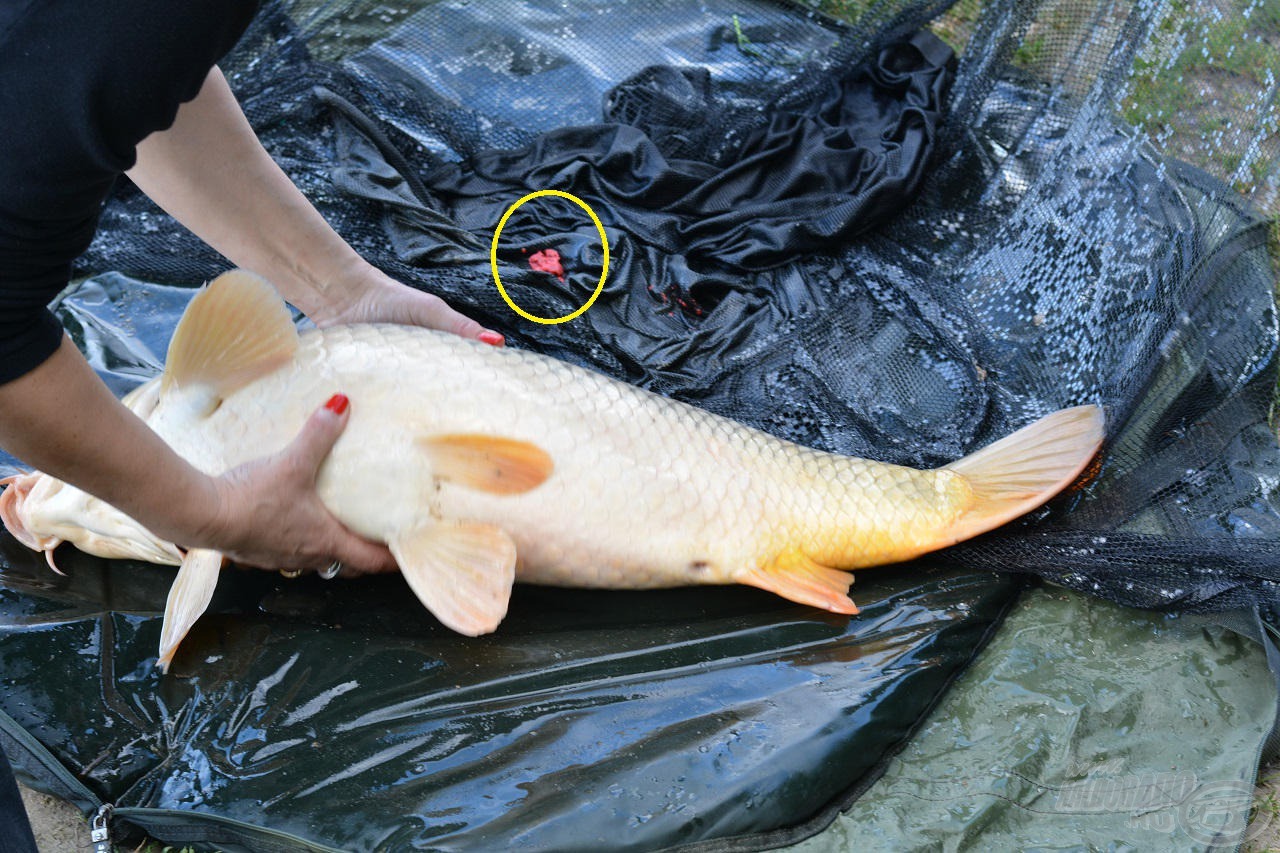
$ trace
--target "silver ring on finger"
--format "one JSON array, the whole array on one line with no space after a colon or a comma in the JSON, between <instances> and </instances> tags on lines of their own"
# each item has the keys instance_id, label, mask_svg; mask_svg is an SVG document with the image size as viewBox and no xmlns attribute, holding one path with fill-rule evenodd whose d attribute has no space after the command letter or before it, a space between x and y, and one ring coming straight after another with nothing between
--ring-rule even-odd
<instances>
[{"instance_id":1,"label":"silver ring on finger","mask_svg":"<svg viewBox=\"0 0 1280 853\"><path fill-rule=\"evenodd\" d=\"M326 567L318 572L321 579L330 580L336 577L341 571L343 567L341 561L334 560Z\"/></svg>"},{"instance_id":2,"label":"silver ring on finger","mask_svg":"<svg viewBox=\"0 0 1280 853\"><path fill-rule=\"evenodd\" d=\"M280 569L279 571L280 575L286 579L296 579L303 573L301 569Z\"/></svg>"}]
</instances>

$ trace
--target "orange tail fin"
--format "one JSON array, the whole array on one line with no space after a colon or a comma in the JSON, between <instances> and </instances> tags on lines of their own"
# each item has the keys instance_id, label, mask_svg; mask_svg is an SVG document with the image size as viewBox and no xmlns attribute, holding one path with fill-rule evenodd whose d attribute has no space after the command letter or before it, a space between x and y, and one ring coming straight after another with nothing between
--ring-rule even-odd
<instances>
[{"instance_id":1,"label":"orange tail fin","mask_svg":"<svg viewBox=\"0 0 1280 853\"><path fill-rule=\"evenodd\" d=\"M946 532L947 544L953 544L993 529L1040 506L1074 481L1082 472L1096 453L1104 437L1104 415L1100 406L1086 405L1055 412L1008 436L945 467L963 477L973 492L973 505Z\"/></svg>"}]
</instances>

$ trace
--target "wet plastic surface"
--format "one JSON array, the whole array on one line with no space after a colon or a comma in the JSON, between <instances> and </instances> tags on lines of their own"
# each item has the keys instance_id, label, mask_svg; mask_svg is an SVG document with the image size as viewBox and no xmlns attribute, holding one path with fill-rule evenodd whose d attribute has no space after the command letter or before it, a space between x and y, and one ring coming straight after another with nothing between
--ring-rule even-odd
<instances>
[{"instance_id":1,"label":"wet plastic surface","mask_svg":"<svg viewBox=\"0 0 1280 853\"><path fill-rule=\"evenodd\" d=\"M1111 445L1092 484L1001 533L944 555L964 570L916 578L913 568L862 575L854 594L868 615L847 624L743 590L604 595L521 590L505 632L481 642L445 637L390 579L356 587L288 584L267 576L237 575L163 683L150 668L167 570L68 557L72 581L54 580L37 559L5 540L3 707L108 798L190 812L189 840L204 814L370 849L385 839L460 847L491 844L647 846L798 824L853 790L961 667L1017 582L989 570L1034 572L1083 591L1146 607L1267 610L1276 599L1280 453L1267 423L1278 337L1263 225L1228 184L1162 155L1151 137L1116 120L1134 57L1159 16L1148 6L1106 6L1076 35L1047 21L1056 6L993 0L971 36L919 198L860 237L751 268L705 253L695 261L653 236L630 235L626 208L605 213L620 250L607 294L579 323L537 328L518 321L495 292L487 264L493 221L462 222L432 180L554 140L617 109L666 157L729 169L748 138L779 114L795 115L947 3L878 3L849 30L785 3L524 3L438 3L413 12L371 2L270 4L226 70L270 151L356 249L396 277L437 293L522 345L587 365L815 447L914 465L941 464L1056 407L1095 400L1108 406ZM168 331L191 288L226 264L123 184L80 271L92 279L62 304L60 314L119 393L154 371ZM527 268L515 242L507 283L524 307L549 317L581 303L598 249L593 227L568 205L526 221L530 251L555 248L566 262L567 286ZM1034 31L1068 41L1069 68L1039 83L1017 64ZM476 206L500 212L523 192L500 181ZM574 163L542 177L572 191ZM1130 653L1119 643L1102 663L1125 667ZM1237 727L1226 702L1217 719Z\"/></svg>"},{"instance_id":2,"label":"wet plastic surface","mask_svg":"<svg viewBox=\"0 0 1280 853\"><path fill-rule=\"evenodd\" d=\"M0 542L0 708L45 744L96 793L122 807L178 809L213 814L344 849L493 849L511 844L539 849L649 849L686 841L747 833L791 822L851 786L895 744L964 664L1007 604L1016 581L1009 577L915 569L866 575L860 585L861 618L831 617L746 588L611 594L518 587L510 615L494 636L467 640L443 629L405 592L400 578L290 582L268 573L230 571L212 608L187 638L168 678L154 670L155 652L171 569L60 553L69 580L53 577L39 556L7 538Z\"/></svg>"},{"instance_id":3,"label":"wet plastic surface","mask_svg":"<svg viewBox=\"0 0 1280 853\"><path fill-rule=\"evenodd\" d=\"M824 835L794 847L796 853L835 851L1072 850L1232 850L1248 839L1258 754L1274 720L1276 690L1260 646L1224 629L1188 619L1131 610L1061 590L1029 593L1014 607L998 635L927 720L911 743L891 761L880 783L839 817ZM1275 819L1259 811L1255 833Z\"/></svg>"},{"instance_id":4,"label":"wet plastic surface","mask_svg":"<svg viewBox=\"0 0 1280 853\"><path fill-rule=\"evenodd\" d=\"M852 786L908 733L992 630L1020 584L1014 576L912 567L863 574L854 592L864 613L851 620L796 606L751 589L719 588L649 593L605 593L520 587L499 633L473 641L441 628L394 577L347 582L285 581L270 573L231 571L165 679L154 668L160 620L173 569L91 558L65 546L56 557L70 579L56 578L38 555L0 533L0 708L48 748L99 797L123 807L207 814L341 849L474 849L515 843L538 849L649 848L775 829L807 817ZM121 395L156 372L173 327L194 290L153 285L113 273L87 280L61 297L56 312L108 384ZM243 836L198 826L193 835L165 835L166 840L211 839L229 849ZM373 805L358 821L331 804L364 800Z\"/></svg>"}]
</instances>

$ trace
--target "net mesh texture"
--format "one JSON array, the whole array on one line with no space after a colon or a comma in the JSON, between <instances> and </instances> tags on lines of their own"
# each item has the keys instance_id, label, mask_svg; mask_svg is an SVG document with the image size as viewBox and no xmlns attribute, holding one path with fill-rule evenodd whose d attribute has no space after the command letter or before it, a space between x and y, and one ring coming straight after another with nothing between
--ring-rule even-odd
<instances>
[{"instance_id":1,"label":"net mesh texture","mask_svg":"<svg viewBox=\"0 0 1280 853\"><path fill-rule=\"evenodd\" d=\"M1134 606L1199 610L1275 607L1280 558L1276 440L1266 420L1274 391L1275 269L1266 249L1280 210L1277 86L1280 8L1265 2L828 2L816 5L704 2L700 27L664 27L666 3L527 3L271 4L223 67L271 154L360 253L398 279L437 293L522 346L553 354L815 447L915 466L943 464L1054 409L1090 401L1106 406L1109 444L1091 481L1026 519L946 554L961 565L1033 572L1058 583ZM921 59L902 44L924 26L957 51L957 60L936 57L937 122L921 132L917 169L874 204L837 199L786 176L795 163L772 162L751 187L775 204L744 218L777 216L774 230L743 235L744 190L710 186L707 176L743 168L779 123L840 100L832 87L870 64L896 71ZM614 254L603 296L576 322L551 326L520 321L501 300L489 271L488 247L498 216L519 196L538 189L570 189L599 211ZM504 282L514 301L541 317L557 317L577 308L596 286L602 247L593 225L570 203L546 198L513 214L500 254ZM81 266L175 285L203 282L226 264L126 184L107 208L102 232ZM528 252L557 246L568 272L564 285L527 267ZM815 150L828 157L844 143L826 138Z\"/></svg>"},{"instance_id":2,"label":"net mesh texture","mask_svg":"<svg viewBox=\"0 0 1280 853\"><path fill-rule=\"evenodd\" d=\"M412 4L292 0L268 4L223 67L264 145L357 251L396 278L440 295L520 346L546 352L814 447L915 466L942 465L1057 408L1094 401L1107 407L1108 441L1088 480L1030 516L939 556L967 573L938 576L936 562L876 574L881 595L844 632L870 638L851 651L839 639L823 694L849 726L826 726L808 703L812 726L875 741L842 740L819 760L797 747L760 759L767 786L710 752L705 790L723 793L722 811L636 813L625 841L645 848L798 826L826 804L850 802L977 646L1013 594L1009 573L1030 574L1124 604L1175 611L1256 612L1274 625L1280 569L1280 455L1268 418L1275 395L1274 243L1280 211L1280 8L1265 2L823 2L452 2ZM8 596L6 713L67 754L61 759L133 815L192 823L172 843L212 837L188 812L202 809L355 849L377 849L390 838L446 846L453 825L414 810L444 802L485 813L457 818L459 844L591 845L582 803L598 807L599 839L619 833L606 796L568 797L619 775L562 748L536 707L512 712L513 726L541 726L548 761L568 761L557 812L536 796L515 809L531 757L527 740L496 751L503 709L462 704L457 719L435 720L416 661L440 658L440 691L492 674L489 646L441 640L399 587L367 585L367 613L321 585L322 618L377 634L396 605L408 639L383 642L284 618L308 590L244 576L222 590L249 602L203 620L205 649L231 649L162 684L149 669L167 573L113 572L86 557L66 590L44 579L42 561L11 548L5 577L75 606ZM59 316L118 393L157 373L165 339L190 292L228 264L122 180ZM610 273L598 301L574 322L545 326L520 319L497 294L488 261L497 219L522 195L545 188L572 191L596 210L611 246ZM295 721L292 679L265 757L301 769L314 735L290 741L294 724L332 736L333 777L395 828L365 827L296 791L255 763L214 762L227 706L256 705L297 663L328 697L337 660L387 688L345 695L329 731L315 716ZM553 318L577 309L598 283L603 247L595 227L574 204L545 197L520 207L505 227L497 258L508 294L530 313ZM529 643L560 594L523 589L507 625L511 667L538 676L563 654L585 659L611 641L670 650L670 631L712 631L696 597L648 634L612 615L643 606L594 604L557 618L590 621L576 645L547 641L544 661ZM445 784L399 759L405 729L454 738L469 725L487 760L512 761L511 798L475 794L444 754ZM761 687L745 717L773 708L767 743L810 742L783 703L789 670L762 657L749 673L714 679L716 690ZM44 711L47 684L81 685L103 666L103 695L136 694L137 715L117 702L66 704L106 716L102 725ZM928 684L889 680L877 622L928 621L912 657ZM425 719L354 731L341 716L403 690L426 704ZM664 734L702 727L679 683L647 724ZM608 727L559 687L571 735L597 743ZM625 785L667 804L667 777L639 759ZM268 849L264 835L221 822L222 849ZM598 705L653 714L627 680ZM685 787L694 788L685 745L658 756ZM765 635L831 627L760 613ZM530 268L529 257L550 248L561 254L565 280ZM918 580L943 600L932 618L903 591ZM122 657L62 656L68 633ZM783 756L821 780L774 773ZM739 846L766 847L799 836L782 830ZM836 773L832 750L844 750L855 767ZM698 682L700 663L672 669ZM37 611L57 616L22 631ZM721 659L755 661L736 646ZM716 698L712 723L733 703Z\"/></svg>"}]
</instances>

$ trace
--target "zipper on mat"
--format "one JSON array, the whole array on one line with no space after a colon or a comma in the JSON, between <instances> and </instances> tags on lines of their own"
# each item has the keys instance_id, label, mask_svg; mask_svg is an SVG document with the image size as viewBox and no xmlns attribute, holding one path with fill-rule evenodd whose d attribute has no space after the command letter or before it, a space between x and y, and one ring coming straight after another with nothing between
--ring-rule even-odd
<instances>
[{"instance_id":1,"label":"zipper on mat","mask_svg":"<svg viewBox=\"0 0 1280 853\"><path fill-rule=\"evenodd\" d=\"M242 842L275 842L270 850L290 850L299 853L350 853L350 851L313 842L291 834L216 815L177 809L172 809L122 806L113 808L113 815L155 835L161 835L164 828L180 827L219 826L228 828L238 834ZM178 839L182 843L191 843L198 840L204 843L211 843L193 837L188 839Z\"/></svg>"},{"instance_id":2,"label":"zipper on mat","mask_svg":"<svg viewBox=\"0 0 1280 853\"><path fill-rule=\"evenodd\" d=\"M61 784L69 794L79 800L90 804L90 810L84 814L87 820L94 810L101 810L103 802L73 774L62 765L36 738L31 735L7 714L0 712L0 728L6 736L17 742L24 752L29 756Z\"/></svg>"},{"instance_id":3,"label":"zipper on mat","mask_svg":"<svg viewBox=\"0 0 1280 853\"><path fill-rule=\"evenodd\" d=\"M79 800L90 804L92 813L83 813L84 818L90 823L90 835L93 853L113 853L112 836L110 826L113 809L111 804L102 802L84 783L68 770L37 740L8 715L0 711L0 728L6 736L17 742L24 752L69 793Z\"/></svg>"},{"instance_id":4,"label":"zipper on mat","mask_svg":"<svg viewBox=\"0 0 1280 853\"><path fill-rule=\"evenodd\" d=\"M145 830L175 827L225 826L245 838L277 843L277 847L296 850L300 853L349 853L340 849L311 842L293 835L214 815L181 810L138 807L118 807L105 803L51 754L41 743L4 712L0 712L0 729L69 794L82 803L90 803L90 811L83 815L90 824L93 853L112 853L111 820L118 817Z\"/></svg>"},{"instance_id":5,"label":"zipper on mat","mask_svg":"<svg viewBox=\"0 0 1280 853\"><path fill-rule=\"evenodd\" d=\"M113 853L113 846L110 829L110 824L113 808L111 804L103 804L93 817L90 824L93 853Z\"/></svg>"}]
</instances>

